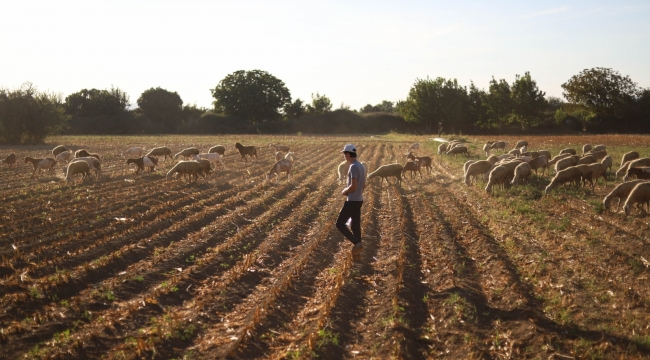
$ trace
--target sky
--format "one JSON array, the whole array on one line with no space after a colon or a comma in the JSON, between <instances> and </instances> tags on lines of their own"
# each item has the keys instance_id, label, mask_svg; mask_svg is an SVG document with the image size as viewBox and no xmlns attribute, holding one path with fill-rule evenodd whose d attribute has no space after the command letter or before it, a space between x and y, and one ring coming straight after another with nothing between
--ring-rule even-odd
<instances>
[{"instance_id":1,"label":"sky","mask_svg":"<svg viewBox=\"0 0 650 360\"><path fill-rule=\"evenodd\" d=\"M64 97L85 88L108 89L115 86L126 92L134 108L139 97L146 89L158 87L178 93L186 104L212 108L211 92L225 76L239 70L265 70L284 82L294 98L309 102L315 93L327 96L335 107L347 106L357 110L367 104L404 100L415 80L425 78L456 78L461 85L469 86L471 82L486 90L492 77L513 82L516 75L528 71L547 96L562 97L561 84L584 69L599 67L611 68L629 77L641 87L650 88L650 1L407 1L310 1L131 0L91 1L4 1L0 3L0 87L14 89L29 81L40 90L57 93Z\"/></svg>"}]
</instances>

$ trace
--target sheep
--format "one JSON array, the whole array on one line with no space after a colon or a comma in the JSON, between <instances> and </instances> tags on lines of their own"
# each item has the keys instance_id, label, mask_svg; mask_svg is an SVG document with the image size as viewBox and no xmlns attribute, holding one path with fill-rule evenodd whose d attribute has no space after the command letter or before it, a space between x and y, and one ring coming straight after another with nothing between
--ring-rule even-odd
<instances>
[{"instance_id":1,"label":"sheep","mask_svg":"<svg viewBox=\"0 0 650 360\"><path fill-rule=\"evenodd\" d=\"M342 161L337 167L338 181L342 181L344 184L347 180L347 175L351 164L346 161ZM368 170L367 165L365 162L361 162L361 164L364 169L364 174L368 174Z\"/></svg>"},{"instance_id":2,"label":"sheep","mask_svg":"<svg viewBox=\"0 0 650 360\"><path fill-rule=\"evenodd\" d=\"M582 184L583 188L586 184L588 180L590 184L593 188L593 182L592 178L593 174L593 169L589 167L589 164L581 164L574 166L577 168L582 172Z\"/></svg>"},{"instance_id":3,"label":"sheep","mask_svg":"<svg viewBox=\"0 0 650 360\"><path fill-rule=\"evenodd\" d=\"M521 151L518 149L513 149L508 152L509 155L513 155L513 156L517 157L521 155Z\"/></svg>"},{"instance_id":4,"label":"sheep","mask_svg":"<svg viewBox=\"0 0 650 360\"><path fill-rule=\"evenodd\" d=\"M596 158L595 157L591 155L587 155L587 156L580 158L577 162L577 164L590 164L598 162Z\"/></svg>"},{"instance_id":5,"label":"sheep","mask_svg":"<svg viewBox=\"0 0 650 360\"><path fill-rule=\"evenodd\" d=\"M200 153L202 154L197 154L192 157L192 159L196 160L203 159L210 161L210 163L214 164L216 169L216 166L217 162L221 164L224 168L224 169L228 169L227 168L225 164L222 160L221 155L217 153Z\"/></svg>"},{"instance_id":6,"label":"sheep","mask_svg":"<svg viewBox=\"0 0 650 360\"><path fill-rule=\"evenodd\" d=\"M205 177L205 175L201 166L198 161L179 161L166 175L166 179L169 180L176 172L180 175L189 175L190 181L191 183L191 177L194 176L195 180L198 180L198 175Z\"/></svg>"},{"instance_id":7,"label":"sheep","mask_svg":"<svg viewBox=\"0 0 650 360\"><path fill-rule=\"evenodd\" d=\"M605 209L609 209L612 201L617 198L618 200L616 212L618 212L621 204L621 201L627 198L630 193L634 188L638 184L643 183L648 181L645 180L633 180L618 185L604 198L603 203Z\"/></svg>"},{"instance_id":8,"label":"sheep","mask_svg":"<svg viewBox=\"0 0 650 360\"><path fill-rule=\"evenodd\" d=\"M602 150L598 151L593 151L586 154L586 156L592 156L596 158L598 160L602 160L608 154L606 150Z\"/></svg>"},{"instance_id":9,"label":"sheep","mask_svg":"<svg viewBox=\"0 0 650 360\"><path fill-rule=\"evenodd\" d=\"M178 159L181 155L186 160L191 157L199 154L200 153L199 149L192 147L185 149L174 155L174 159Z\"/></svg>"},{"instance_id":10,"label":"sheep","mask_svg":"<svg viewBox=\"0 0 650 360\"><path fill-rule=\"evenodd\" d=\"M464 154L467 156L469 156L468 150L466 146L461 146L463 145L454 147L448 151L447 151L446 155L448 156L451 155Z\"/></svg>"},{"instance_id":11,"label":"sheep","mask_svg":"<svg viewBox=\"0 0 650 360\"><path fill-rule=\"evenodd\" d=\"M432 171L432 161L431 157L427 156L415 156L410 151L407 157L407 158L412 160L416 160L419 162L419 166L421 167L425 167L427 170L427 174L430 174Z\"/></svg>"},{"instance_id":12,"label":"sheep","mask_svg":"<svg viewBox=\"0 0 650 360\"><path fill-rule=\"evenodd\" d=\"M516 167L520 164L524 162L523 160L519 159L512 159L514 160L504 161L497 163L490 168L490 172L486 172L484 176L485 181L489 181L489 175L492 170L497 167L500 166L504 167L506 170L506 180L514 177L514 171Z\"/></svg>"},{"instance_id":13,"label":"sheep","mask_svg":"<svg viewBox=\"0 0 650 360\"><path fill-rule=\"evenodd\" d=\"M638 204L644 204L650 202L650 182L644 182L636 185L630 193L626 200L623 208L626 216L630 214L633 205Z\"/></svg>"},{"instance_id":14,"label":"sheep","mask_svg":"<svg viewBox=\"0 0 650 360\"><path fill-rule=\"evenodd\" d=\"M54 158L58 161L56 162L68 162L73 159L73 155L72 151L68 150L66 151L61 152Z\"/></svg>"},{"instance_id":15,"label":"sheep","mask_svg":"<svg viewBox=\"0 0 650 360\"><path fill-rule=\"evenodd\" d=\"M492 168L493 164L486 160L480 160L482 161L477 161L470 164L465 170L465 182L468 186L471 185L471 179L473 176L476 180L481 175L486 174Z\"/></svg>"},{"instance_id":16,"label":"sheep","mask_svg":"<svg viewBox=\"0 0 650 360\"><path fill-rule=\"evenodd\" d=\"M624 164L629 161L637 159L640 157L639 153L635 151L630 151L632 152L625 153L622 158L621 162L621 166L622 168Z\"/></svg>"},{"instance_id":17,"label":"sheep","mask_svg":"<svg viewBox=\"0 0 650 360\"><path fill-rule=\"evenodd\" d=\"M469 160L465 162L463 167L464 173L465 174L466 174L468 167L472 164L476 162L476 160Z\"/></svg>"},{"instance_id":18,"label":"sheep","mask_svg":"<svg viewBox=\"0 0 650 360\"><path fill-rule=\"evenodd\" d=\"M585 144L583 147L583 155L584 155L590 151L592 150L592 145L588 144Z\"/></svg>"},{"instance_id":19,"label":"sheep","mask_svg":"<svg viewBox=\"0 0 650 360\"><path fill-rule=\"evenodd\" d=\"M607 155L609 156L605 156L601 161L601 162L608 170L609 172L613 171L611 169L613 164L613 160L611 156Z\"/></svg>"},{"instance_id":20,"label":"sheep","mask_svg":"<svg viewBox=\"0 0 650 360\"><path fill-rule=\"evenodd\" d=\"M121 155L126 156L130 156L140 158L142 157L145 150L143 149L145 148L137 147L132 147L128 149Z\"/></svg>"},{"instance_id":21,"label":"sheep","mask_svg":"<svg viewBox=\"0 0 650 360\"><path fill-rule=\"evenodd\" d=\"M546 156L547 160L549 160L553 158L551 155L550 151L546 150L539 150L537 151L540 156Z\"/></svg>"},{"instance_id":22,"label":"sheep","mask_svg":"<svg viewBox=\"0 0 650 360\"><path fill-rule=\"evenodd\" d=\"M545 194L548 194L551 189L560 185L564 185L566 183L575 183L578 187L583 176L583 172L578 168L574 166L571 166L556 173L556 174L549 184L545 189Z\"/></svg>"},{"instance_id":23,"label":"sheep","mask_svg":"<svg viewBox=\"0 0 650 360\"><path fill-rule=\"evenodd\" d=\"M550 158L552 159L548 161L548 165L555 165L559 160L572 156L571 154L567 153L559 155L558 155L554 157Z\"/></svg>"},{"instance_id":24,"label":"sheep","mask_svg":"<svg viewBox=\"0 0 650 360\"><path fill-rule=\"evenodd\" d=\"M524 140L519 140L521 141L518 141L514 148L520 148L526 146L527 148L528 144L528 141Z\"/></svg>"},{"instance_id":25,"label":"sheep","mask_svg":"<svg viewBox=\"0 0 650 360\"><path fill-rule=\"evenodd\" d=\"M89 157L93 157L97 159L97 160L101 160L99 155L97 154L86 152L88 151L84 149L80 149L75 152L75 158Z\"/></svg>"},{"instance_id":26,"label":"sheep","mask_svg":"<svg viewBox=\"0 0 650 360\"><path fill-rule=\"evenodd\" d=\"M514 174L515 174L513 179L511 182L512 185L518 185L519 181L526 182L528 182L528 180L531 174L531 166L527 163L520 163L515 169Z\"/></svg>"},{"instance_id":27,"label":"sheep","mask_svg":"<svg viewBox=\"0 0 650 360\"><path fill-rule=\"evenodd\" d=\"M83 161L74 161L69 163L66 170L65 182L70 182L73 176L77 174L82 174L82 180L88 176L90 176L90 167L87 162Z\"/></svg>"},{"instance_id":28,"label":"sheep","mask_svg":"<svg viewBox=\"0 0 650 360\"><path fill-rule=\"evenodd\" d=\"M606 151L606 145L599 145L595 146L592 150L592 152L602 151Z\"/></svg>"},{"instance_id":29,"label":"sheep","mask_svg":"<svg viewBox=\"0 0 650 360\"><path fill-rule=\"evenodd\" d=\"M158 158L151 156L153 157L145 157L128 159L126 162L128 164L134 164L137 166L136 173L137 174L144 171L146 166L147 167L152 171L153 171L158 162Z\"/></svg>"},{"instance_id":30,"label":"sheep","mask_svg":"<svg viewBox=\"0 0 650 360\"><path fill-rule=\"evenodd\" d=\"M447 151L447 143L443 143L438 146L438 154L439 154L443 153Z\"/></svg>"},{"instance_id":31,"label":"sheep","mask_svg":"<svg viewBox=\"0 0 650 360\"><path fill-rule=\"evenodd\" d=\"M2 162L6 164L8 166L15 166L17 157L16 157L15 153L11 153L4 159L2 159Z\"/></svg>"},{"instance_id":32,"label":"sheep","mask_svg":"<svg viewBox=\"0 0 650 360\"><path fill-rule=\"evenodd\" d=\"M563 154L567 154L576 155L576 150L571 148L565 148L567 149L562 149L559 154L561 155Z\"/></svg>"},{"instance_id":33,"label":"sheep","mask_svg":"<svg viewBox=\"0 0 650 360\"><path fill-rule=\"evenodd\" d=\"M576 158L572 157L567 157L565 158L560 160L556 162L555 167L555 172L556 174L561 171L571 166L575 166L576 165L578 161Z\"/></svg>"},{"instance_id":34,"label":"sheep","mask_svg":"<svg viewBox=\"0 0 650 360\"><path fill-rule=\"evenodd\" d=\"M541 156L531 159L528 163L531 169L534 170L537 175L537 170L542 167L542 175L544 175L548 162L546 156Z\"/></svg>"},{"instance_id":35,"label":"sheep","mask_svg":"<svg viewBox=\"0 0 650 360\"><path fill-rule=\"evenodd\" d=\"M380 183L380 187L381 187L385 178L387 182L390 186L390 182L388 181L388 177L396 177L396 181L395 184L399 183L401 186L403 167L401 164L390 164L386 165L383 165L367 176L367 180L369 181L375 177L381 177Z\"/></svg>"},{"instance_id":36,"label":"sheep","mask_svg":"<svg viewBox=\"0 0 650 360\"><path fill-rule=\"evenodd\" d=\"M403 167L404 176L406 177L406 172L409 171L411 172L411 179L415 178L415 173L418 172L422 178L422 175L420 169L420 164L418 160L417 159L412 161L407 161L405 165Z\"/></svg>"},{"instance_id":37,"label":"sheep","mask_svg":"<svg viewBox=\"0 0 650 360\"><path fill-rule=\"evenodd\" d=\"M38 169L46 169L52 172L57 162L55 159L50 157L42 159L40 158L24 157L24 164L32 163L34 170L31 177L34 177Z\"/></svg>"},{"instance_id":38,"label":"sheep","mask_svg":"<svg viewBox=\"0 0 650 360\"><path fill-rule=\"evenodd\" d=\"M530 159L534 159L540 156L539 152L535 151L527 151L525 152L521 152L520 156L527 156L532 158Z\"/></svg>"},{"instance_id":39,"label":"sheep","mask_svg":"<svg viewBox=\"0 0 650 360\"><path fill-rule=\"evenodd\" d=\"M637 167L650 166L650 158L639 158L641 159L637 159L629 161L622 166L616 173L616 178L618 178L619 174L627 174L628 168ZM623 178L623 181L627 181L627 175Z\"/></svg>"},{"instance_id":40,"label":"sheep","mask_svg":"<svg viewBox=\"0 0 650 360\"><path fill-rule=\"evenodd\" d=\"M159 157L163 157L163 163L168 157L172 160L172 153L171 149L165 146L162 147L159 147L151 149L145 156L148 157L154 156Z\"/></svg>"},{"instance_id":41,"label":"sheep","mask_svg":"<svg viewBox=\"0 0 650 360\"><path fill-rule=\"evenodd\" d=\"M485 156L489 156L491 148L492 143L494 143L491 141L489 141L485 143L482 149L485 154Z\"/></svg>"},{"instance_id":42,"label":"sheep","mask_svg":"<svg viewBox=\"0 0 650 360\"><path fill-rule=\"evenodd\" d=\"M82 158L77 158L72 161L73 162L79 161L83 161L87 163L92 170L94 170L96 177L99 179L101 171L101 165L98 159L97 159L93 157L80 157ZM65 175L67 174L67 170L65 167L63 170Z\"/></svg>"},{"instance_id":43,"label":"sheep","mask_svg":"<svg viewBox=\"0 0 650 360\"><path fill-rule=\"evenodd\" d=\"M284 153L280 151L277 151L275 154L275 160L276 162L284 158Z\"/></svg>"},{"instance_id":44,"label":"sheep","mask_svg":"<svg viewBox=\"0 0 650 360\"><path fill-rule=\"evenodd\" d=\"M594 190L599 178L602 177L605 183L604 187L606 187L607 186L606 169L605 165L599 162L587 165L591 168L592 172L592 181L593 179L592 187L592 191Z\"/></svg>"},{"instance_id":45,"label":"sheep","mask_svg":"<svg viewBox=\"0 0 650 360\"><path fill-rule=\"evenodd\" d=\"M269 148L274 147L276 151L281 152L287 153L290 151L290 147L288 146L283 145L269 144Z\"/></svg>"},{"instance_id":46,"label":"sheep","mask_svg":"<svg viewBox=\"0 0 650 360\"><path fill-rule=\"evenodd\" d=\"M507 143L503 141L496 141L491 145L490 149L494 149L496 150L501 149L505 152L506 147Z\"/></svg>"},{"instance_id":47,"label":"sheep","mask_svg":"<svg viewBox=\"0 0 650 360\"><path fill-rule=\"evenodd\" d=\"M507 175L508 171L504 166L497 166L490 171L487 184L485 190L487 193L491 193L493 185L499 185L503 186L507 179Z\"/></svg>"},{"instance_id":48,"label":"sheep","mask_svg":"<svg viewBox=\"0 0 650 360\"><path fill-rule=\"evenodd\" d=\"M244 146L241 144L237 142L234 147L238 150L244 161L247 161L246 156L247 155L252 159L253 155L257 160L257 154L256 147L254 146Z\"/></svg>"},{"instance_id":49,"label":"sheep","mask_svg":"<svg viewBox=\"0 0 650 360\"><path fill-rule=\"evenodd\" d=\"M407 154L413 151L417 152L418 151L419 151L420 146L419 142L415 142L417 143L413 143L409 148L408 147Z\"/></svg>"},{"instance_id":50,"label":"sheep","mask_svg":"<svg viewBox=\"0 0 650 360\"><path fill-rule=\"evenodd\" d=\"M514 159L515 157L509 154L504 154L499 156L496 158L500 161L506 159Z\"/></svg>"},{"instance_id":51,"label":"sheep","mask_svg":"<svg viewBox=\"0 0 650 360\"><path fill-rule=\"evenodd\" d=\"M209 153L218 153L222 156L224 156L226 150L225 146L221 145L218 145L211 147L208 152Z\"/></svg>"},{"instance_id":52,"label":"sheep","mask_svg":"<svg viewBox=\"0 0 650 360\"><path fill-rule=\"evenodd\" d=\"M211 167L211 163L209 160L203 159L202 159L197 160L197 161L201 167L202 170L205 175L209 176L213 171Z\"/></svg>"},{"instance_id":53,"label":"sheep","mask_svg":"<svg viewBox=\"0 0 650 360\"><path fill-rule=\"evenodd\" d=\"M494 164L499 161L499 158L495 156L491 156L487 158L486 161L490 162L490 163Z\"/></svg>"},{"instance_id":54,"label":"sheep","mask_svg":"<svg viewBox=\"0 0 650 360\"><path fill-rule=\"evenodd\" d=\"M52 154L55 159L60 153L61 153L69 150L63 145L59 145L52 149Z\"/></svg>"},{"instance_id":55,"label":"sheep","mask_svg":"<svg viewBox=\"0 0 650 360\"><path fill-rule=\"evenodd\" d=\"M624 181L625 181L631 177L635 177L638 179L643 179L645 180L650 179L650 167L636 167L632 168L629 168L624 179Z\"/></svg>"},{"instance_id":56,"label":"sheep","mask_svg":"<svg viewBox=\"0 0 650 360\"><path fill-rule=\"evenodd\" d=\"M270 181L274 175L276 178L276 185L279 180L279 174L283 172L287 173L287 181L289 182L291 179L291 171L293 164L289 159L283 159L276 162L271 168L269 172L266 176L266 181Z\"/></svg>"}]
</instances>

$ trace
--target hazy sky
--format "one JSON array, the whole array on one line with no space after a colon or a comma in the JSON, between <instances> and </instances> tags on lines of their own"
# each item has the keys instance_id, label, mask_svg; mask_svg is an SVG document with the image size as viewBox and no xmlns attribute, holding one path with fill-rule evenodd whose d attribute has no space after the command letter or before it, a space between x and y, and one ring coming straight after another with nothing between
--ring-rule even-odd
<instances>
[{"instance_id":1,"label":"hazy sky","mask_svg":"<svg viewBox=\"0 0 650 360\"><path fill-rule=\"evenodd\" d=\"M184 102L210 107L213 100L210 91L228 74L238 70L262 69L283 80L294 98L310 101L312 93L326 94L337 109L343 103L356 109L368 104L405 99L416 78L455 78L467 87L472 79L479 88L486 88L492 76L513 82L515 75L528 71L547 96L561 96L561 84L585 68L610 67L629 77L643 87L650 87L650 1L377 1L196 1L192 0L178 1L4 1L0 2L0 87L13 89L28 81L40 89L67 95L85 88L107 89L114 86L126 91L133 105L144 90L158 86L179 93Z\"/></svg>"}]
</instances>

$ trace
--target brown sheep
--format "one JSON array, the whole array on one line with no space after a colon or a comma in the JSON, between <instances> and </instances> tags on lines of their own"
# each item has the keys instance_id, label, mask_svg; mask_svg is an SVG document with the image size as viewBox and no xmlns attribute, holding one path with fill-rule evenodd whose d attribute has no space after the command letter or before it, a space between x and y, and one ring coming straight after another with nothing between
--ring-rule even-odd
<instances>
[{"instance_id":1,"label":"brown sheep","mask_svg":"<svg viewBox=\"0 0 650 360\"><path fill-rule=\"evenodd\" d=\"M589 155L579 159L577 162L578 165L583 164L590 164L598 162L596 158L594 156L590 155Z\"/></svg>"},{"instance_id":2,"label":"brown sheep","mask_svg":"<svg viewBox=\"0 0 650 360\"><path fill-rule=\"evenodd\" d=\"M24 157L24 164L30 163L34 166L34 170L31 177L34 177L38 169L43 169L48 170L52 173L57 162L54 158L49 157L44 159L40 158Z\"/></svg>"},{"instance_id":3,"label":"brown sheep","mask_svg":"<svg viewBox=\"0 0 650 360\"><path fill-rule=\"evenodd\" d=\"M447 156L460 154L464 154L467 156L469 156L468 150L466 146L460 145L461 146L456 146L452 148L448 151L446 153Z\"/></svg>"},{"instance_id":4,"label":"brown sheep","mask_svg":"<svg viewBox=\"0 0 650 360\"><path fill-rule=\"evenodd\" d=\"M179 161L166 175L166 179L170 179L176 172L180 175L189 175L190 183L193 175L194 177L194 181L198 180L198 175L205 177L205 175L201 166L198 161Z\"/></svg>"},{"instance_id":5,"label":"brown sheep","mask_svg":"<svg viewBox=\"0 0 650 360\"><path fill-rule=\"evenodd\" d=\"M414 178L416 174L414 173L419 172L421 178L422 176L420 169L420 164L418 160L417 159L414 161L407 161L405 165L404 164L403 169L404 175L407 171L411 172L411 179L413 179Z\"/></svg>"},{"instance_id":6,"label":"brown sheep","mask_svg":"<svg viewBox=\"0 0 650 360\"><path fill-rule=\"evenodd\" d=\"M617 179L620 174L627 174L628 169L630 168L637 167L650 166L650 158L641 158L629 161L622 166L616 173L616 177ZM627 176L624 176L623 181L627 181Z\"/></svg>"},{"instance_id":7,"label":"brown sheep","mask_svg":"<svg viewBox=\"0 0 650 360\"><path fill-rule=\"evenodd\" d=\"M594 190L599 178L602 177L605 183L604 187L606 187L607 186L606 169L605 165L599 162L587 165L591 168L592 172L592 178L593 182L592 187L592 191Z\"/></svg>"},{"instance_id":8,"label":"brown sheep","mask_svg":"<svg viewBox=\"0 0 650 360\"><path fill-rule=\"evenodd\" d=\"M507 143L503 141L496 141L491 145L490 149L494 149L496 150L500 149L504 151L504 153L507 145Z\"/></svg>"},{"instance_id":9,"label":"brown sheep","mask_svg":"<svg viewBox=\"0 0 650 360\"><path fill-rule=\"evenodd\" d=\"M621 163L621 167L623 167L624 164L629 161L639 159L640 156L638 152L634 151L630 151L632 152L625 153L622 157Z\"/></svg>"},{"instance_id":10,"label":"brown sheep","mask_svg":"<svg viewBox=\"0 0 650 360\"><path fill-rule=\"evenodd\" d=\"M563 154L567 154L576 155L576 150L571 148L565 148L567 149L562 149L559 154L561 155Z\"/></svg>"},{"instance_id":11,"label":"brown sheep","mask_svg":"<svg viewBox=\"0 0 650 360\"><path fill-rule=\"evenodd\" d=\"M17 160L15 153L11 153L4 159L2 159L2 162L6 164L8 165L6 166L15 166L16 164L16 158Z\"/></svg>"},{"instance_id":12,"label":"brown sheep","mask_svg":"<svg viewBox=\"0 0 650 360\"><path fill-rule=\"evenodd\" d=\"M225 146L221 145L218 145L211 147L208 152L209 153L218 153L223 156L224 156L226 150Z\"/></svg>"},{"instance_id":13,"label":"brown sheep","mask_svg":"<svg viewBox=\"0 0 650 360\"><path fill-rule=\"evenodd\" d=\"M650 167L635 167L633 168L629 168L627 172L624 180L626 181L628 179L632 177L639 179L647 180L650 179Z\"/></svg>"},{"instance_id":14,"label":"brown sheep","mask_svg":"<svg viewBox=\"0 0 650 360\"><path fill-rule=\"evenodd\" d=\"M586 156L592 156L596 158L597 160L601 160L606 156L608 155L607 150L601 150L599 151L593 151L586 154Z\"/></svg>"},{"instance_id":15,"label":"brown sheep","mask_svg":"<svg viewBox=\"0 0 650 360\"><path fill-rule=\"evenodd\" d=\"M583 147L583 155L584 155L590 151L592 150L592 145L588 144L585 144Z\"/></svg>"},{"instance_id":16,"label":"brown sheep","mask_svg":"<svg viewBox=\"0 0 650 360\"><path fill-rule=\"evenodd\" d=\"M199 149L198 149L194 147L190 147L185 149L174 155L174 159L177 159L182 156L185 160L189 159L191 157L200 153Z\"/></svg>"},{"instance_id":17,"label":"brown sheep","mask_svg":"<svg viewBox=\"0 0 650 360\"><path fill-rule=\"evenodd\" d=\"M144 171L146 167L150 169L150 172L152 172L157 164L158 163L158 159L156 157L152 156L153 157L146 157L131 159L129 159L125 162L128 164L134 164L137 166L136 173L137 174Z\"/></svg>"},{"instance_id":18,"label":"brown sheep","mask_svg":"<svg viewBox=\"0 0 650 360\"><path fill-rule=\"evenodd\" d=\"M257 151L255 146L244 146L241 144L237 142L234 147L238 150L244 161L248 161L247 160L246 156L248 155L252 160L253 155L257 160Z\"/></svg>"},{"instance_id":19,"label":"brown sheep","mask_svg":"<svg viewBox=\"0 0 650 360\"><path fill-rule=\"evenodd\" d=\"M410 151L407 157L407 158L412 160L416 160L419 162L419 166L421 167L425 167L427 170L427 174L431 174L432 170L432 161L431 157L427 156L415 156Z\"/></svg>"},{"instance_id":20,"label":"brown sheep","mask_svg":"<svg viewBox=\"0 0 650 360\"><path fill-rule=\"evenodd\" d=\"M161 147L159 147L151 149L145 156L148 157L153 157L151 156L159 157L163 157L163 163L168 157L172 160L172 153L171 149L165 146Z\"/></svg>"}]
</instances>

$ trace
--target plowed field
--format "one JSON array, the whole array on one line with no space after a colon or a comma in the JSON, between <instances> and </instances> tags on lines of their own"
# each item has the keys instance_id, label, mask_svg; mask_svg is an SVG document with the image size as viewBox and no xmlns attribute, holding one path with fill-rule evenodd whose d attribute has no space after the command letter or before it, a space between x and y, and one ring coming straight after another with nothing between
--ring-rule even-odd
<instances>
[{"instance_id":1,"label":"plowed field","mask_svg":"<svg viewBox=\"0 0 650 360\"><path fill-rule=\"evenodd\" d=\"M547 195L542 194L551 177L535 175L529 185L486 193L483 182L468 187L462 180L463 159L435 155L437 144L426 137L388 136L372 137L265 137L261 136L63 137L48 139L48 146L0 147L0 155L44 157L58 143L102 155L102 179L64 182L59 165L54 175L43 172L31 180L28 166L0 167L0 358L112 358L318 358L405 359L452 358L641 358L650 356L649 217L638 212L627 217L602 208L602 199L620 179L590 189L560 188ZM371 171L386 163L405 163L405 150L413 141L421 141L420 154L434 157L434 172L390 186L368 183L362 213L365 250L360 261L352 261L349 244L333 225L344 200L336 173L343 144L353 142ZM220 165L211 177L192 183L164 179L173 162L161 163L157 172L136 176L120 154L131 146L169 146L174 153L193 145L204 151L217 144L226 144L225 169ZM530 150L581 147L582 143L606 144L617 169L622 154L632 148L649 157L649 137L614 136L576 137L528 137ZM263 181L274 161L270 142L291 146L298 159L291 180ZM234 148L234 142L258 146L258 160L244 162ZM479 151L487 138L467 138L473 159L485 158Z\"/></svg>"}]
</instances>

